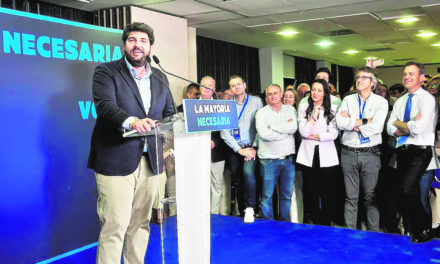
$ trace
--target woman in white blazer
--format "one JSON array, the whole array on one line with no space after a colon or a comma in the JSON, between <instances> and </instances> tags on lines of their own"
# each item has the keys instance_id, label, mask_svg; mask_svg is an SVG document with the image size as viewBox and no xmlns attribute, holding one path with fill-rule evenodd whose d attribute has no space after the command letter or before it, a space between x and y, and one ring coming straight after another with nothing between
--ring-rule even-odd
<instances>
[{"instance_id":1,"label":"woman in white blazer","mask_svg":"<svg viewBox=\"0 0 440 264\"><path fill-rule=\"evenodd\" d=\"M303 171L304 189L304 203L311 215L312 220L314 224L327 225L331 225L332 217L334 195L332 186L335 180L334 176L336 167L339 163L337 152L334 142L338 135L335 118L337 106L332 106L330 99L330 90L327 83L323 80L317 79L312 84L311 95L306 102L300 103L298 109L298 117L299 131L302 138L301 144L297 156L297 163L304 165Z\"/></svg>"}]
</instances>

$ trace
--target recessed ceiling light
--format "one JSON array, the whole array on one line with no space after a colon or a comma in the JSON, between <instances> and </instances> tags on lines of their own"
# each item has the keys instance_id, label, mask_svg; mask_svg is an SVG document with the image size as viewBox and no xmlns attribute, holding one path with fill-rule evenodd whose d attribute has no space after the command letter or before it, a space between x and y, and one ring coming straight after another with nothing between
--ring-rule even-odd
<instances>
[{"instance_id":1,"label":"recessed ceiling light","mask_svg":"<svg viewBox=\"0 0 440 264\"><path fill-rule=\"evenodd\" d=\"M432 36L437 35L437 33L431 32L422 32L418 34L417 35L417 36L422 37L428 37Z\"/></svg>"},{"instance_id":2,"label":"recessed ceiling light","mask_svg":"<svg viewBox=\"0 0 440 264\"><path fill-rule=\"evenodd\" d=\"M333 45L335 43L333 43L329 41L322 41L318 43L315 43L315 45L317 45L325 47Z\"/></svg>"},{"instance_id":3,"label":"recessed ceiling light","mask_svg":"<svg viewBox=\"0 0 440 264\"><path fill-rule=\"evenodd\" d=\"M291 30L285 30L287 31L283 31L276 33L279 35L287 36L291 36L299 33L299 32Z\"/></svg>"},{"instance_id":4,"label":"recessed ceiling light","mask_svg":"<svg viewBox=\"0 0 440 264\"><path fill-rule=\"evenodd\" d=\"M360 52L356 50L346 50L348 51L344 51L343 53L348 54L356 54Z\"/></svg>"},{"instance_id":5,"label":"recessed ceiling light","mask_svg":"<svg viewBox=\"0 0 440 264\"><path fill-rule=\"evenodd\" d=\"M404 17L406 18L397 19L396 22L401 23L410 23L414 22L419 21L419 19L415 17Z\"/></svg>"}]
</instances>

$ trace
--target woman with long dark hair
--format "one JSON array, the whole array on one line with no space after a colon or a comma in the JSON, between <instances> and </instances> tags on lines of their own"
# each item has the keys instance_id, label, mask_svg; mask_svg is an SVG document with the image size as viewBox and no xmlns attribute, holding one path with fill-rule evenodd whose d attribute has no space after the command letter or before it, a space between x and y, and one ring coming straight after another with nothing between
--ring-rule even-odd
<instances>
[{"instance_id":1,"label":"woman with long dark hair","mask_svg":"<svg viewBox=\"0 0 440 264\"><path fill-rule=\"evenodd\" d=\"M337 106L332 106L330 99L330 90L327 83L323 80L317 79L312 84L311 94L306 102L301 103L298 108L298 117L299 131L302 137L301 144L297 156L297 163L303 164L304 196L304 202L311 214L313 224L327 225L331 225L334 195L332 185L333 187L335 169L339 162L336 148L334 141L338 135L338 131L335 118Z\"/></svg>"}]
</instances>

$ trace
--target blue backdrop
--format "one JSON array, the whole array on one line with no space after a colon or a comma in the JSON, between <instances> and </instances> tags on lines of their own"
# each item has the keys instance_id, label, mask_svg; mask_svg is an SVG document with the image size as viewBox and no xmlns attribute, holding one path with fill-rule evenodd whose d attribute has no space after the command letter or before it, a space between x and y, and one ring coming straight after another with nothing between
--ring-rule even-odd
<instances>
[{"instance_id":1,"label":"blue backdrop","mask_svg":"<svg viewBox=\"0 0 440 264\"><path fill-rule=\"evenodd\" d=\"M0 105L1 119L0 137L3 142L0 153L0 263L34 263L97 241L99 226L96 210L96 189L92 170L86 169L91 133L96 115L92 101L91 89L93 70L98 63L121 58L121 31L108 29L0 8L0 97L2 101Z\"/></svg>"}]
</instances>

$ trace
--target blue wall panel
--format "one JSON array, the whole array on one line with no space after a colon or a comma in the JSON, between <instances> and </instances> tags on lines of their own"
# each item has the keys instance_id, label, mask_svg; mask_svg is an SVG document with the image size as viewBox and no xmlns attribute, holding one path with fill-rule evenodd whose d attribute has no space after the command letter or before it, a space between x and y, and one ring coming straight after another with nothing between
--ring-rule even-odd
<instances>
[{"instance_id":1,"label":"blue wall panel","mask_svg":"<svg viewBox=\"0 0 440 264\"><path fill-rule=\"evenodd\" d=\"M97 241L99 225L96 213L96 188L92 171L86 168L91 133L96 115L93 110L91 87L94 68L100 63L121 57L121 31L101 28L83 24L0 8L0 91L1 105L0 137L3 142L0 153L0 254L2 263L34 263Z\"/></svg>"}]
</instances>

